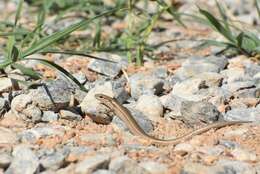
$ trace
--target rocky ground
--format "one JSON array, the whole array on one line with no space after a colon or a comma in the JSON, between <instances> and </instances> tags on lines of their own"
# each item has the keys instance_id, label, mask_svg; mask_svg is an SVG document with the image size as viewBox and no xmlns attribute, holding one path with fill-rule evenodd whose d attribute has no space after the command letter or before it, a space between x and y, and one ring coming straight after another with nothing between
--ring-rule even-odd
<instances>
[{"instance_id":1,"label":"rocky ground","mask_svg":"<svg viewBox=\"0 0 260 174\"><path fill-rule=\"evenodd\" d=\"M196 46L200 44L200 39L211 38L219 39L221 37L204 26L196 23L189 23L191 27L183 28L169 21L161 21L164 31L154 31L149 39L150 43L157 44L174 39L180 41L168 42L161 46L155 54L161 59L157 60L145 59L144 67L136 67L128 63L125 57L110 53L94 53L98 56L115 61L115 63L87 59L77 56L60 56L52 54L41 56L57 62L72 73L90 91L84 92L80 90L70 81L56 73L52 70L34 62L27 62L28 65L42 72L45 77L56 77L56 80L41 80L43 85L11 92L12 81L7 77L0 77L0 112L2 116L0 122L0 173L13 174L32 174L36 173L47 174L57 173L62 174L74 173L79 174L91 173L98 174L150 174L173 173L194 174L198 173L253 174L260 173L260 63L241 55L232 57L214 55L220 48L212 47L198 50ZM132 135L124 124L115 114L112 119L108 114L106 108L97 101L93 96L99 92L116 98L129 109L143 129L151 135L165 139L175 138L205 125L222 120L239 120L252 121L252 123L225 127L217 130L211 130L174 146L153 145L139 137ZM257 14L248 3L225 0L233 17L251 24L256 23ZM186 1L180 10L193 10L193 1ZM214 1L206 3L210 7L214 7ZM12 10L11 2L8 7ZM203 5L203 1L197 2Z\"/></svg>"}]
</instances>

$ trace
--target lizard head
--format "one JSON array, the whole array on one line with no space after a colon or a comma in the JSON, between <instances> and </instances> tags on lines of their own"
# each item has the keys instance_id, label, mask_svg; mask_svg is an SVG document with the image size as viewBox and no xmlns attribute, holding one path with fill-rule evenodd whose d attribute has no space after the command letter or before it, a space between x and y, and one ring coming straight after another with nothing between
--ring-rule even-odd
<instances>
[{"instance_id":1,"label":"lizard head","mask_svg":"<svg viewBox=\"0 0 260 174\"><path fill-rule=\"evenodd\" d=\"M102 94L95 94L95 98L101 102L107 102L112 100L112 98L106 95Z\"/></svg>"}]
</instances>

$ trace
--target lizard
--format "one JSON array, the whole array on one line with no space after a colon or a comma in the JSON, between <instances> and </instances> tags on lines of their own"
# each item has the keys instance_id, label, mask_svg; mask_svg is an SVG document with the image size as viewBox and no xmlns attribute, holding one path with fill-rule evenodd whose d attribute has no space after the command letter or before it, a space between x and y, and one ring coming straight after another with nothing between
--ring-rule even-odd
<instances>
[{"instance_id":1,"label":"lizard","mask_svg":"<svg viewBox=\"0 0 260 174\"><path fill-rule=\"evenodd\" d=\"M181 143L181 142L190 138L196 135L202 134L203 133L213 128L219 128L232 125L239 124L247 123L251 123L251 121L224 121L213 123L204 127L195 130L182 136L172 139L160 139L152 136L148 134L141 128L128 109L121 105L116 99L103 94L96 94L95 97L99 102L107 107L113 112L126 124L130 131L132 133L135 135L140 136L143 138L148 140L155 144L169 145L175 145Z\"/></svg>"}]
</instances>

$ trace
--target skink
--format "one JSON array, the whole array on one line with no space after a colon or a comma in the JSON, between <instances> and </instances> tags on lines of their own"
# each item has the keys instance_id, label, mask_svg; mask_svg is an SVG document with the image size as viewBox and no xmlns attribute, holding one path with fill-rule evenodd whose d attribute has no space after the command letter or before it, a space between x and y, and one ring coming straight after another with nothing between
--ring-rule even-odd
<instances>
[{"instance_id":1,"label":"skink","mask_svg":"<svg viewBox=\"0 0 260 174\"><path fill-rule=\"evenodd\" d=\"M250 123L250 121L227 121L214 123L196 130L179 137L174 139L159 139L148 134L141 128L128 109L123 106L115 99L103 94L96 94L95 97L99 102L107 107L119 117L127 126L131 132L135 135L140 136L156 144L163 144L167 145L168 144L175 145L194 136L205 132L213 128L220 128L226 126L234 125L235 124Z\"/></svg>"}]
</instances>

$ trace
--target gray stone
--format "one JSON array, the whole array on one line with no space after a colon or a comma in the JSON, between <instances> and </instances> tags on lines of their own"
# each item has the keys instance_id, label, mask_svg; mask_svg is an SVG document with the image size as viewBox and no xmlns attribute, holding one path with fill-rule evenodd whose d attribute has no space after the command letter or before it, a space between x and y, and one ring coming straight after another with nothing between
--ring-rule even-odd
<instances>
[{"instance_id":1,"label":"gray stone","mask_svg":"<svg viewBox=\"0 0 260 174\"><path fill-rule=\"evenodd\" d=\"M164 108L166 108L170 110L171 112L172 113L168 115L171 116L169 115L173 116L174 118L180 116L181 116L181 107L183 102L186 101L186 100L180 97L170 94L166 95L165 95L161 97L160 98L161 102Z\"/></svg>"},{"instance_id":2,"label":"gray stone","mask_svg":"<svg viewBox=\"0 0 260 174\"><path fill-rule=\"evenodd\" d=\"M151 132L149 131L153 130L153 126L151 120L150 120L140 112L132 108L127 108L135 119L142 129L146 132ZM112 122L118 126L120 128L126 131L128 131L129 130L125 124L121 119L116 116L114 116Z\"/></svg>"},{"instance_id":3,"label":"gray stone","mask_svg":"<svg viewBox=\"0 0 260 174\"><path fill-rule=\"evenodd\" d=\"M229 84L225 84L221 87L223 88L230 91L231 92L235 92L241 90L250 88L254 88L255 86L255 82L253 81L236 81L238 82L227 83Z\"/></svg>"},{"instance_id":4,"label":"gray stone","mask_svg":"<svg viewBox=\"0 0 260 174\"><path fill-rule=\"evenodd\" d=\"M206 102L202 102L185 101L182 103L181 112L182 116L185 122L186 120L190 125L194 124L198 124L202 122L201 121L208 123L223 119L222 115L221 114L213 104Z\"/></svg>"},{"instance_id":5,"label":"gray stone","mask_svg":"<svg viewBox=\"0 0 260 174\"><path fill-rule=\"evenodd\" d=\"M65 150L65 153L60 150L58 151L53 153L45 156L40 159L40 163L44 169L51 169L55 170L60 168L61 167L65 165L65 159L68 155L69 153L68 151L66 152Z\"/></svg>"},{"instance_id":6,"label":"gray stone","mask_svg":"<svg viewBox=\"0 0 260 174\"><path fill-rule=\"evenodd\" d=\"M162 163L151 161L144 161L146 162L142 162L138 165L141 165L139 166L147 170L149 173L154 174L158 174L167 173L168 167L167 165Z\"/></svg>"},{"instance_id":7,"label":"gray stone","mask_svg":"<svg viewBox=\"0 0 260 174\"><path fill-rule=\"evenodd\" d=\"M216 165L210 168L211 173L216 174L223 173L227 173L227 174L231 173L240 174L244 173L249 174L254 174L255 172L253 166L252 166L249 164L244 162L232 160L219 160Z\"/></svg>"},{"instance_id":8,"label":"gray stone","mask_svg":"<svg viewBox=\"0 0 260 174\"><path fill-rule=\"evenodd\" d=\"M99 143L109 145L111 146L116 144L115 140L114 140L112 135L111 134L103 133L93 133L95 134L88 133L90 134L86 134L82 135L79 137L81 141L90 143L94 143L101 142Z\"/></svg>"},{"instance_id":9,"label":"gray stone","mask_svg":"<svg viewBox=\"0 0 260 174\"><path fill-rule=\"evenodd\" d=\"M134 99L138 99L140 95L149 95L153 94L157 95L161 94L163 90L164 82L163 80L157 77L155 77L150 74L141 73L137 73L131 76L130 76L129 80L131 91L131 95Z\"/></svg>"},{"instance_id":10,"label":"gray stone","mask_svg":"<svg viewBox=\"0 0 260 174\"><path fill-rule=\"evenodd\" d=\"M149 172L143 168L139 166L137 162L125 156L120 156L122 157L118 157L112 160L109 165L109 170L115 171L116 173L121 174L125 173L130 174L148 174Z\"/></svg>"},{"instance_id":11,"label":"gray stone","mask_svg":"<svg viewBox=\"0 0 260 174\"><path fill-rule=\"evenodd\" d=\"M32 174L37 173L37 172L39 169L39 161L37 157L31 149L25 146L16 146L13 151L13 159L10 165L7 169L5 173L6 174Z\"/></svg>"},{"instance_id":12,"label":"gray stone","mask_svg":"<svg viewBox=\"0 0 260 174\"><path fill-rule=\"evenodd\" d=\"M113 78L117 76L120 72L122 68L126 67L127 63L127 59L125 59L119 56L119 55L108 53L102 52L104 53L98 53L94 55L97 57L104 58L108 60L114 61L116 62L111 62L94 59L89 62L88 67L89 69L94 71L108 76Z\"/></svg>"},{"instance_id":13,"label":"gray stone","mask_svg":"<svg viewBox=\"0 0 260 174\"><path fill-rule=\"evenodd\" d=\"M156 121L161 117L163 116L163 107L158 97L154 95L141 95L138 100L136 105L136 109L142 112L145 116L151 120Z\"/></svg>"},{"instance_id":14,"label":"gray stone","mask_svg":"<svg viewBox=\"0 0 260 174\"><path fill-rule=\"evenodd\" d=\"M52 111L43 111L43 115L41 119L42 121L47 122L57 121L59 117L58 114Z\"/></svg>"},{"instance_id":15,"label":"gray stone","mask_svg":"<svg viewBox=\"0 0 260 174\"><path fill-rule=\"evenodd\" d=\"M218 73L219 71L225 68L228 62L227 59L220 57L211 56L209 57L192 57L183 62L182 67L180 68L176 71L174 76L180 78L178 79L184 80L193 77L198 74L208 72Z\"/></svg>"},{"instance_id":16,"label":"gray stone","mask_svg":"<svg viewBox=\"0 0 260 174\"><path fill-rule=\"evenodd\" d=\"M102 169L98 170L92 173L93 174L117 174L113 171L105 170L106 169Z\"/></svg>"},{"instance_id":17,"label":"gray stone","mask_svg":"<svg viewBox=\"0 0 260 174\"><path fill-rule=\"evenodd\" d=\"M205 81L204 81L201 79L195 79L191 78L179 83L175 84L173 87L171 94L182 98L186 100L193 101L200 101L206 98L207 96L207 94L199 94L199 91L202 89L207 88L207 86L205 86Z\"/></svg>"},{"instance_id":18,"label":"gray stone","mask_svg":"<svg viewBox=\"0 0 260 174\"><path fill-rule=\"evenodd\" d=\"M104 82L106 83L96 85L96 86L89 91L84 99L80 105L82 111L87 114L96 122L100 123L107 124L111 122L111 118L107 113L108 109L102 105L100 103L95 97L95 94L104 94L108 96L116 98L120 103L124 102L128 98L128 94L127 93L123 86L122 86L116 82Z\"/></svg>"},{"instance_id":19,"label":"gray stone","mask_svg":"<svg viewBox=\"0 0 260 174\"><path fill-rule=\"evenodd\" d=\"M0 127L0 144L2 144L13 145L13 144L17 143L18 139L16 133L14 132L10 129L2 127Z\"/></svg>"},{"instance_id":20,"label":"gray stone","mask_svg":"<svg viewBox=\"0 0 260 174\"><path fill-rule=\"evenodd\" d=\"M74 91L76 87L72 82L61 78L54 81L43 82L43 85L40 86L36 89L31 89L28 95L30 96L32 101L34 105L38 107L42 110L50 110L57 111L64 108L68 107L71 99L71 96Z\"/></svg>"},{"instance_id":21,"label":"gray stone","mask_svg":"<svg viewBox=\"0 0 260 174\"><path fill-rule=\"evenodd\" d=\"M95 156L89 157L80 162L76 164L75 171L76 174L90 174L99 169L106 169L108 166L110 159L111 158L107 155L97 155Z\"/></svg>"},{"instance_id":22,"label":"gray stone","mask_svg":"<svg viewBox=\"0 0 260 174\"><path fill-rule=\"evenodd\" d=\"M239 147L239 146L240 145L235 142L227 140L221 140L223 139L219 140L219 145L222 145L227 148L232 148L230 149L234 148Z\"/></svg>"},{"instance_id":23,"label":"gray stone","mask_svg":"<svg viewBox=\"0 0 260 174\"><path fill-rule=\"evenodd\" d=\"M67 110L60 110L59 114L60 112L60 118L73 121L74 120L78 121L82 120L82 118L80 114Z\"/></svg>"},{"instance_id":24,"label":"gray stone","mask_svg":"<svg viewBox=\"0 0 260 174\"><path fill-rule=\"evenodd\" d=\"M10 78L6 77L1 77L0 80L0 93L7 92L12 88L12 83Z\"/></svg>"},{"instance_id":25,"label":"gray stone","mask_svg":"<svg viewBox=\"0 0 260 174\"><path fill-rule=\"evenodd\" d=\"M250 77L245 75L245 70L241 68L229 68L227 69L226 69L220 72L220 74L224 76L223 84L224 83L228 83L240 81L247 81L251 79Z\"/></svg>"},{"instance_id":26,"label":"gray stone","mask_svg":"<svg viewBox=\"0 0 260 174\"><path fill-rule=\"evenodd\" d=\"M42 112L39 108L32 104L32 100L31 96L24 94L20 94L22 95L19 95L12 100L11 107L12 112L17 116L17 117L29 122L37 122L41 121L42 116Z\"/></svg>"},{"instance_id":27,"label":"gray stone","mask_svg":"<svg viewBox=\"0 0 260 174\"><path fill-rule=\"evenodd\" d=\"M78 73L73 74L73 76L82 84L84 84L87 80L85 75L81 72Z\"/></svg>"},{"instance_id":28,"label":"gray stone","mask_svg":"<svg viewBox=\"0 0 260 174\"><path fill-rule=\"evenodd\" d=\"M249 63L245 65L245 73L249 75L251 77L255 76L256 74L260 72L260 66L256 64L250 63L249 65Z\"/></svg>"},{"instance_id":29,"label":"gray stone","mask_svg":"<svg viewBox=\"0 0 260 174\"><path fill-rule=\"evenodd\" d=\"M62 137L64 135L65 131L60 127L51 126L47 127L42 127L34 128L26 130L19 134L19 137L20 141L25 142L33 142L40 138L45 137L57 135Z\"/></svg>"},{"instance_id":30,"label":"gray stone","mask_svg":"<svg viewBox=\"0 0 260 174\"><path fill-rule=\"evenodd\" d=\"M8 153L1 153L0 156L0 168L6 169L10 164L12 160L12 158L10 154Z\"/></svg>"},{"instance_id":31,"label":"gray stone","mask_svg":"<svg viewBox=\"0 0 260 174\"><path fill-rule=\"evenodd\" d=\"M223 78L224 78L224 76L218 73L210 72L203 72L205 73L201 73L194 76L194 78L203 79L201 80L205 81L205 86L210 87L217 87L221 86Z\"/></svg>"},{"instance_id":32,"label":"gray stone","mask_svg":"<svg viewBox=\"0 0 260 174\"><path fill-rule=\"evenodd\" d=\"M236 108L238 109L233 109L224 114L225 121L226 120L240 120L249 121L260 122L260 110L256 108Z\"/></svg>"}]
</instances>

